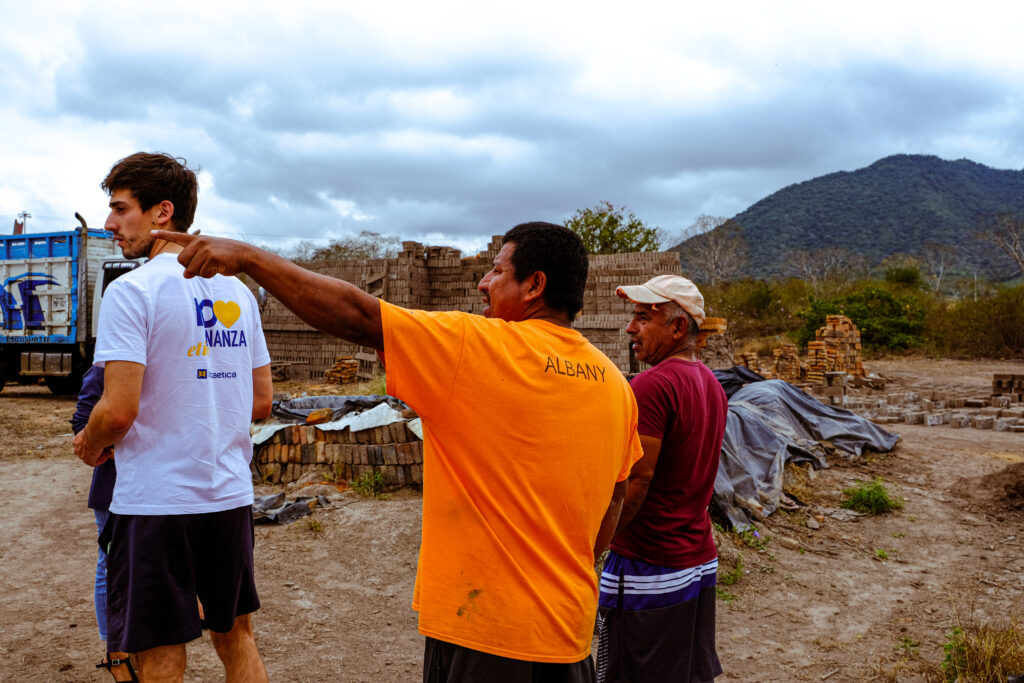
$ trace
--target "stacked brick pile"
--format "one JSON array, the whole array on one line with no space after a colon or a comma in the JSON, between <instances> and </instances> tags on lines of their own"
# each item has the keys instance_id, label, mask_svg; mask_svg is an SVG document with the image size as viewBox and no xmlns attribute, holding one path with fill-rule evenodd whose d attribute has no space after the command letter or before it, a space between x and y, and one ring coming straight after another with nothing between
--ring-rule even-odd
<instances>
[{"instance_id":1,"label":"stacked brick pile","mask_svg":"<svg viewBox=\"0 0 1024 683\"><path fill-rule=\"evenodd\" d=\"M702 350L707 345L708 337L716 335L725 335L727 328L727 319L721 318L706 318L700 326L696 343L696 347L698 351Z\"/></svg>"},{"instance_id":2,"label":"stacked brick pile","mask_svg":"<svg viewBox=\"0 0 1024 683\"><path fill-rule=\"evenodd\" d=\"M351 356L341 355L336 357L334 366L324 372L324 376L325 382L329 384L342 384L351 383L357 381L357 374L359 362Z\"/></svg>"},{"instance_id":3,"label":"stacked brick pile","mask_svg":"<svg viewBox=\"0 0 1024 683\"><path fill-rule=\"evenodd\" d=\"M324 431L315 426L305 425L292 425L277 431L271 439L255 447L253 461L255 468L265 481L273 483L290 483L309 471L331 469L340 479L353 480L367 473L380 473L387 485L422 485L422 441L409 430L405 420L384 426L353 432L348 429L337 431Z\"/></svg>"},{"instance_id":4,"label":"stacked brick pile","mask_svg":"<svg viewBox=\"0 0 1024 683\"><path fill-rule=\"evenodd\" d=\"M798 350L795 344L789 343L784 343L780 347L773 349L774 365L772 374L774 378L780 379L794 384L802 381L804 369L800 359Z\"/></svg>"},{"instance_id":5,"label":"stacked brick pile","mask_svg":"<svg viewBox=\"0 0 1024 683\"><path fill-rule=\"evenodd\" d=\"M856 326L848 317L841 315L828 315L826 319L826 325L816 331L816 340L825 342L826 354L830 364L828 371L844 372L853 376L864 376L865 374L861 358L861 344L859 331Z\"/></svg>"},{"instance_id":6,"label":"stacked brick pile","mask_svg":"<svg viewBox=\"0 0 1024 683\"><path fill-rule=\"evenodd\" d=\"M806 382L817 383L823 383L825 378L825 373L831 370L834 366L834 356L830 357L828 351L828 346L825 341L818 341L808 342L808 352L805 376Z\"/></svg>"},{"instance_id":7,"label":"stacked brick pile","mask_svg":"<svg viewBox=\"0 0 1024 683\"><path fill-rule=\"evenodd\" d=\"M995 374L993 377L992 390L992 397L1007 397L1009 402L1024 403L1024 375L1008 374Z\"/></svg>"},{"instance_id":8,"label":"stacked brick pile","mask_svg":"<svg viewBox=\"0 0 1024 683\"><path fill-rule=\"evenodd\" d=\"M734 360L736 366L743 366L760 374L764 374L764 371L762 370L757 352L741 352L735 356Z\"/></svg>"}]
</instances>

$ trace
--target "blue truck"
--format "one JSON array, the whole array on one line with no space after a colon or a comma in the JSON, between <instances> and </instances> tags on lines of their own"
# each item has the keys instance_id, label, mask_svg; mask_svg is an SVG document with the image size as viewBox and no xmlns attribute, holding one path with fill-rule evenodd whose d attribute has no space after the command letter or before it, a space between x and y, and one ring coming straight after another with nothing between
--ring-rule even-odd
<instances>
[{"instance_id":1,"label":"blue truck","mask_svg":"<svg viewBox=\"0 0 1024 683\"><path fill-rule=\"evenodd\" d=\"M100 303L105 287L118 276L136 267L138 262L121 258L112 234L104 230L90 229L77 213L81 227L68 231L0 236L0 390L6 382L35 383L41 378L54 394L77 393L84 373L92 363Z\"/></svg>"}]
</instances>

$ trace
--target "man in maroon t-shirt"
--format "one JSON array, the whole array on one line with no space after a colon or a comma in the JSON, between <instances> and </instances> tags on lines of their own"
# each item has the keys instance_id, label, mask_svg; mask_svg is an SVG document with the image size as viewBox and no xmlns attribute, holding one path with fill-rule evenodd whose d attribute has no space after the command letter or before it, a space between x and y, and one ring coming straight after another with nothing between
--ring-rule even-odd
<instances>
[{"instance_id":1,"label":"man in maroon t-shirt","mask_svg":"<svg viewBox=\"0 0 1024 683\"><path fill-rule=\"evenodd\" d=\"M728 400L712 372L698 359L695 345L699 326L704 321L703 298L695 284L677 275L661 275L639 286L620 286L615 294L636 304L627 331L637 358L654 366L634 378L631 384L639 405L639 430L644 456L633 466L621 515L601 577L599 620L598 682L710 681L722 671L715 648L715 593L717 554L707 510L713 491L727 415Z\"/></svg>"}]
</instances>

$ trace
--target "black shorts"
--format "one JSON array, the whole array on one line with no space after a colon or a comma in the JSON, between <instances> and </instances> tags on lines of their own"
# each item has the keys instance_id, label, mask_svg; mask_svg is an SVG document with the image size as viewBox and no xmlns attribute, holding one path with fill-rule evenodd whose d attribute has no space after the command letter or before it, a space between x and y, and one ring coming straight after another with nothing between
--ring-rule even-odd
<instances>
[{"instance_id":1,"label":"black shorts","mask_svg":"<svg viewBox=\"0 0 1024 683\"><path fill-rule=\"evenodd\" d=\"M251 505L230 510L204 514L156 516L111 514L99 541L108 553L108 646L111 651L140 652L154 647L184 643L200 637L203 628L222 633L230 631L237 616L253 612L260 607L255 585L253 554L254 536ZM196 597L203 604L204 620L200 620Z\"/></svg>"},{"instance_id":2,"label":"black shorts","mask_svg":"<svg viewBox=\"0 0 1024 683\"><path fill-rule=\"evenodd\" d=\"M598 610L599 645L598 650L598 679L600 683L614 683L634 681L676 681L693 683L711 681L722 672L715 646L715 589L714 585L700 589L696 598L666 607L636 610L627 610L602 606Z\"/></svg>"},{"instance_id":3,"label":"black shorts","mask_svg":"<svg viewBox=\"0 0 1024 683\"><path fill-rule=\"evenodd\" d=\"M425 642L423 683L546 683L595 683L596 675L593 660L589 656L576 663L546 663L517 660L487 653L427 637Z\"/></svg>"}]
</instances>

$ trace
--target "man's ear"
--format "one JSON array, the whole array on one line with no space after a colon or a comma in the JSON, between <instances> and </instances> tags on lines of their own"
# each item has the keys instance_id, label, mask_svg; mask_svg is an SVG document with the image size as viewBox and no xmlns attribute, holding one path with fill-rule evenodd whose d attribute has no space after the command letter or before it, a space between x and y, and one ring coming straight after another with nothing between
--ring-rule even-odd
<instances>
[{"instance_id":1,"label":"man's ear","mask_svg":"<svg viewBox=\"0 0 1024 683\"><path fill-rule=\"evenodd\" d=\"M153 221L156 225L162 226L161 229L168 229L174 212L174 206L172 202L168 200L164 200L150 209L154 212Z\"/></svg>"},{"instance_id":2,"label":"man's ear","mask_svg":"<svg viewBox=\"0 0 1024 683\"><path fill-rule=\"evenodd\" d=\"M524 301L531 302L541 297L546 287L546 274L542 271L536 271L527 277L525 283L527 286L524 295Z\"/></svg>"},{"instance_id":3,"label":"man's ear","mask_svg":"<svg viewBox=\"0 0 1024 683\"><path fill-rule=\"evenodd\" d=\"M681 340L685 337L688 331L688 322L685 315L680 315L672 321L671 325L672 327L671 331L674 338Z\"/></svg>"}]
</instances>

